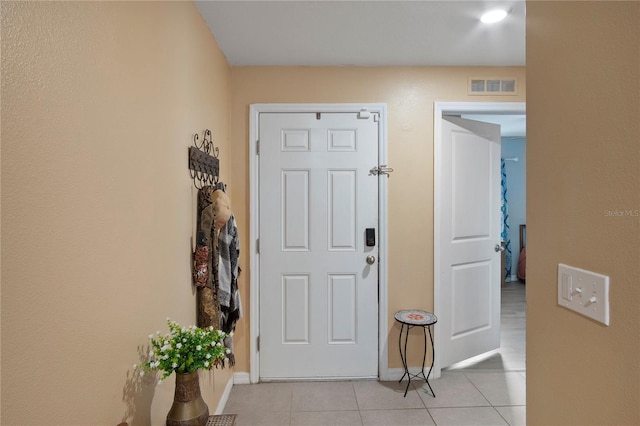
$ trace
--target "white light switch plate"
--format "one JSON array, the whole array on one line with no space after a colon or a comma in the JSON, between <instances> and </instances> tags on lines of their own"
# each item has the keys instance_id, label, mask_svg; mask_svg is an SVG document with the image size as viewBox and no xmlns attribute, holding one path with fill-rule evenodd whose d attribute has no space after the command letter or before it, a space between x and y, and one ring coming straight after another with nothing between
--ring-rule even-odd
<instances>
[{"instance_id":1,"label":"white light switch plate","mask_svg":"<svg viewBox=\"0 0 640 426\"><path fill-rule=\"evenodd\" d=\"M609 326L609 277L604 275L578 268L573 267L563 264L558 264L558 304L604 324Z\"/></svg>"}]
</instances>

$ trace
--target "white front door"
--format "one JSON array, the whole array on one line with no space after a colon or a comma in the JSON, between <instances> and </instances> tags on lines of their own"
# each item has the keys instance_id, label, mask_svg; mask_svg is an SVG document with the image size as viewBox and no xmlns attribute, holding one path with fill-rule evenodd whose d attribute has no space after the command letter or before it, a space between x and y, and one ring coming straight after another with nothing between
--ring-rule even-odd
<instances>
[{"instance_id":1,"label":"white front door","mask_svg":"<svg viewBox=\"0 0 640 426\"><path fill-rule=\"evenodd\" d=\"M500 265L501 253L495 249L500 243L500 153L501 149L500 126L454 117L445 117L442 121L439 194L440 218L436 225L439 229L439 275L441 294L438 318L440 366L444 367L500 347Z\"/></svg>"},{"instance_id":2,"label":"white front door","mask_svg":"<svg viewBox=\"0 0 640 426\"><path fill-rule=\"evenodd\" d=\"M378 177L370 174L368 170L378 165L378 124L375 113L364 119L353 113L259 113L259 267L260 341L259 356L261 381L303 378L339 378L378 377L378 245L366 245L365 232L368 227L378 232ZM376 261L370 266L365 259L371 255Z\"/></svg>"}]
</instances>

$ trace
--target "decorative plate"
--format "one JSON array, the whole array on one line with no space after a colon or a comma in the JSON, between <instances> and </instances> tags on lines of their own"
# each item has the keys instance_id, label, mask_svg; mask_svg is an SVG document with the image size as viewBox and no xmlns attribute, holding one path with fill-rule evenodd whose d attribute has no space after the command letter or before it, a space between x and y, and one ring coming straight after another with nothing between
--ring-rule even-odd
<instances>
[{"instance_id":1,"label":"decorative plate","mask_svg":"<svg viewBox=\"0 0 640 426\"><path fill-rule=\"evenodd\" d=\"M412 309L414 310L406 310L398 311L395 315L395 319L400 322L411 325L429 325L437 323L437 317L433 314L429 312L418 310Z\"/></svg>"}]
</instances>

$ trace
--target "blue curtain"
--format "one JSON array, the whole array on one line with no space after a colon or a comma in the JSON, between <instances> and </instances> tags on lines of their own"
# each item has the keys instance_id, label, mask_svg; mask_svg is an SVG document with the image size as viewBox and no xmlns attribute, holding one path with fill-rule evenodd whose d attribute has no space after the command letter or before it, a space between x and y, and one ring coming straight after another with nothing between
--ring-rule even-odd
<instances>
[{"instance_id":1,"label":"blue curtain","mask_svg":"<svg viewBox=\"0 0 640 426\"><path fill-rule=\"evenodd\" d=\"M510 233L508 209L507 196L507 189L505 160L501 158L501 192L502 196L501 211L501 238L505 243L505 269L504 273L506 278L509 279L511 275L512 265L511 266L512 258L512 254L510 238Z\"/></svg>"}]
</instances>

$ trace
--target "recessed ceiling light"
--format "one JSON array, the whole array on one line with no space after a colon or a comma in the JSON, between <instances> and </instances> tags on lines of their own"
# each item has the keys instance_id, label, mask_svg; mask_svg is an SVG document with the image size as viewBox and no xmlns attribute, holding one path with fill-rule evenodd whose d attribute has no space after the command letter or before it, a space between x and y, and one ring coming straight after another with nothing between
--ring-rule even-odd
<instances>
[{"instance_id":1,"label":"recessed ceiling light","mask_svg":"<svg viewBox=\"0 0 640 426\"><path fill-rule=\"evenodd\" d=\"M484 23L494 23L498 22L502 20L507 16L507 12L503 10L492 10L482 15L481 20Z\"/></svg>"}]
</instances>

